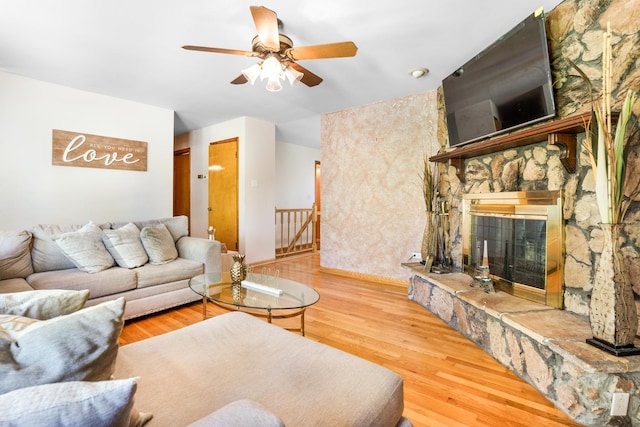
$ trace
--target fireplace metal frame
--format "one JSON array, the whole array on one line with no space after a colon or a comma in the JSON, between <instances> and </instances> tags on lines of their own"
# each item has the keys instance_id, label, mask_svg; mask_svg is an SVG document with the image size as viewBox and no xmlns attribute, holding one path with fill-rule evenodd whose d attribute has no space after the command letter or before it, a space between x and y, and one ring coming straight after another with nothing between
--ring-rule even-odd
<instances>
[{"instance_id":1,"label":"fireplace metal frame","mask_svg":"<svg viewBox=\"0 0 640 427\"><path fill-rule=\"evenodd\" d=\"M544 289L539 289L508 280L493 274L490 274L496 288L518 297L556 308L563 308L563 255L564 233L562 222L562 191L524 191L520 192L484 193L463 194L462 213L462 239L463 271L474 276L477 267L470 265L471 257L470 225L472 216L490 216L521 219L546 219L547 236L546 243L546 277Z\"/></svg>"}]
</instances>

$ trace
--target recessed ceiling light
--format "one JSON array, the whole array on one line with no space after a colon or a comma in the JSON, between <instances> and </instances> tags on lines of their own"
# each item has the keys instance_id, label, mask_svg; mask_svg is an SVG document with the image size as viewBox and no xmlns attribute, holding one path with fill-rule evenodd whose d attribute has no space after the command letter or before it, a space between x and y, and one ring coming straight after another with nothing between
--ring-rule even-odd
<instances>
[{"instance_id":1,"label":"recessed ceiling light","mask_svg":"<svg viewBox=\"0 0 640 427\"><path fill-rule=\"evenodd\" d=\"M413 78L417 79L421 78L425 76L429 73L429 70L426 68L414 68L416 69L412 69L409 73Z\"/></svg>"}]
</instances>

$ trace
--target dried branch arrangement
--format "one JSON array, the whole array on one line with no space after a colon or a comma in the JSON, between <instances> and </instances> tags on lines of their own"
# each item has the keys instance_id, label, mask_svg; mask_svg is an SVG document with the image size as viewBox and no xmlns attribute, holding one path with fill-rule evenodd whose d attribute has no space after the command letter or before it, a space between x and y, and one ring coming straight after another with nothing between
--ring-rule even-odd
<instances>
[{"instance_id":1,"label":"dried branch arrangement","mask_svg":"<svg viewBox=\"0 0 640 427\"><path fill-rule=\"evenodd\" d=\"M617 223L621 222L629 206L640 191L637 184L625 197L625 166L629 145L629 136L633 134L629 127L633 123L637 123L637 119L633 116L632 109L638 94L629 89L626 93L614 132L612 118L611 70L612 66L612 36L609 24L603 38L603 53L602 62L603 72L601 98L598 102L594 102L592 117L586 128L585 144L594 173L596 184L596 199L602 223Z\"/></svg>"}]
</instances>

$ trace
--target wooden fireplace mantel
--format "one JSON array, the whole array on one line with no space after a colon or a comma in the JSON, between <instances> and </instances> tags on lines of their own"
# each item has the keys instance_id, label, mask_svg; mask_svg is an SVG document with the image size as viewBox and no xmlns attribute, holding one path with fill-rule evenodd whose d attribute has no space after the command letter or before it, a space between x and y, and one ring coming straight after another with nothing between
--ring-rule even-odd
<instances>
[{"instance_id":1,"label":"wooden fireplace mantel","mask_svg":"<svg viewBox=\"0 0 640 427\"><path fill-rule=\"evenodd\" d=\"M560 159L567 172L575 173L576 167L577 145L577 134L585 131L585 127L591 118L591 112L553 120L528 128L511 133L461 147L448 152L438 154L429 158L430 162L447 162L456 168L459 179L464 182L464 160L497 152L541 142L546 140L548 144L558 146L561 151Z\"/></svg>"}]
</instances>

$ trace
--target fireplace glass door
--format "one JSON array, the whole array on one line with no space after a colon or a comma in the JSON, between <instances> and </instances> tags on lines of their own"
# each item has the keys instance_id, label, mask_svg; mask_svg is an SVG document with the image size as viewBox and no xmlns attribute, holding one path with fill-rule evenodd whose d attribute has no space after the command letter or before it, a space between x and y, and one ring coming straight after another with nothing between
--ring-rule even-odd
<instances>
[{"instance_id":1,"label":"fireplace glass door","mask_svg":"<svg viewBox=\"0 0 640 427\"><path fill-rule=\"evenodd\" d=\"M507 292L515 296L544 304L552 307L561 308L563 304L563 234L561 194L559 191L532 191L526 192L480 193L463 195L462 216L462 240L463 270L472 275L478 275L478 268L482 262L486 242L489 272L496 289Z\"/></svg>"},{"instance_id":2,"label":"fireplace glass door","mask_svg":"<svg viewBox=\"0 0 640 427\"><path fill-rule=\"evenodd\" d=\"M540 289L545 289L546 269L546 220L534 219L509 218L490 216L472 215L470 232L471 250L471 265L480 266L483 257L484 241L487 241L487 252L490 270L490 274L503 278L509 281Z\"/></svg>"}]
</instances>

